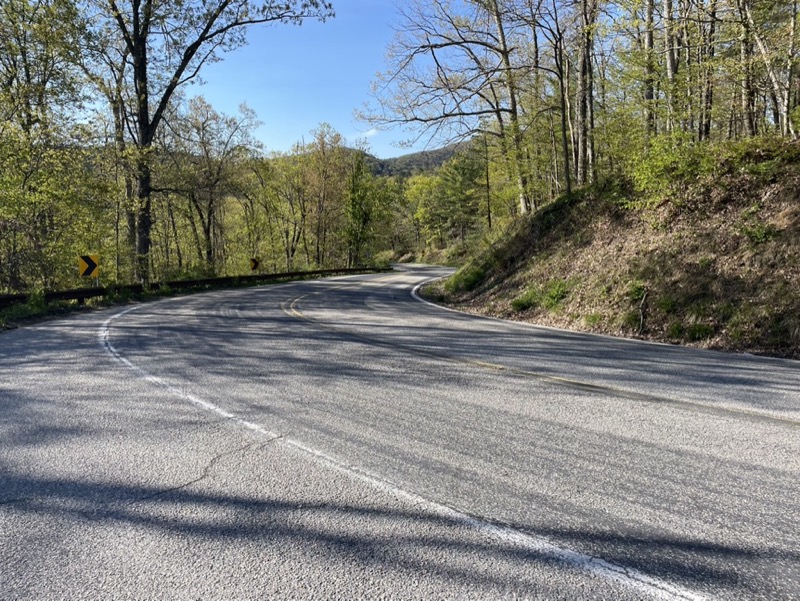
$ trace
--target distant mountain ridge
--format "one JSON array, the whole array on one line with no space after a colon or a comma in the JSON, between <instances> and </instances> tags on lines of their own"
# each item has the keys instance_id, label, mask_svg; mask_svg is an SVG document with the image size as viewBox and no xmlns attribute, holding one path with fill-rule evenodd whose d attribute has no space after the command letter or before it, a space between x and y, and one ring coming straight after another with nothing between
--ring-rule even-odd
<instances>
[{"instance_id":1,"label":"distant mountain ridge","mask_svg":"<svg viewBox=\"0 0 800 601\"><path fill-rule=\"evenodd\" d=\"M368 154L368 162L373 173L380 176L410 176L415 174L433 171L441 166L446 162L460 149L467 145L463 141L437 149L412 153L389 159L380 159Z\"/></svg>"}]
</instances>

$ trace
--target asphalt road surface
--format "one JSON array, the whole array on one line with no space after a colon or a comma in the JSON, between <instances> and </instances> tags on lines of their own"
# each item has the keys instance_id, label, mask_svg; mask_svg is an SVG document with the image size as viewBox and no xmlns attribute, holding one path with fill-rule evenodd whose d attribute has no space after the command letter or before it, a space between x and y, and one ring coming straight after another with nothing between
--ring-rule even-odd
<instances>
[{"instance_id":1,"label":"asphalt road surface","mask_svg":"<svg viewBox=\"0 0 800 601\"><path fill-rule=\"evenodd\" d=\"M419 283L447 272L441 268L408 267L402 271L209 293L82 314L0 334L0 599L392 598L403 599L800 599L800 363L703 351L565 332L463 315L422 302L411 293Z\"/></svg>"}]
</instances>

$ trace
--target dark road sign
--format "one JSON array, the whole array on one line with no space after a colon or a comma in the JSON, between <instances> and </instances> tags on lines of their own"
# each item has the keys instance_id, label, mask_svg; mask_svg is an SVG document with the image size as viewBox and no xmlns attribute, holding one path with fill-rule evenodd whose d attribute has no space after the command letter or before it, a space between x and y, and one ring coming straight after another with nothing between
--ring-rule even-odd
<instances>
[{"instance_id":1,"label":"dark road sign","mask_svg":"<svg viewBox=\"0 0 800 601\"><path fill-rule=\"evenodd\" d=\"M260 266L260 262L258 258L251 258L250 261L250 265L251 271L256 271L259 267Z\"/></svg>"}]
</instances>

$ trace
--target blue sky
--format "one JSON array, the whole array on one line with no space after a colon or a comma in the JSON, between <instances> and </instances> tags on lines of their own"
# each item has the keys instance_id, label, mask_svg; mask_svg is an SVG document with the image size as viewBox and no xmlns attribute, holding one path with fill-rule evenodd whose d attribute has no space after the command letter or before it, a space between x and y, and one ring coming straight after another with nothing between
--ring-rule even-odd
<instances>
[{"instance_id":1,"label":"blue sky","mask_svg":"<svg viewBox=\"0 0 800 601\"><path fill-rule=\"evenodd\" d=\"M248 34L249 44L225 55L222 61L205 66L201 74L206 83L186 90L188 96L203 95L218 111L234 115L243 101L256 112L263 124L255 134L268 151L288 151L297 141L311 139L309 132L326 121L352 144L359 138L366 138L372 153L380 158L397 156L422 148L422 143L410 149L397 147L396 143L411 136L399 130L374 133L367 124L355 120L354 110L362 107L369 98L370 85L377 72L385 69L384 54L393 34L392 25L398 22L395 0L333 0L336 17L324 23L309 20L301 26L281 25L252 28Z\"/></svg>"}]
</instances>

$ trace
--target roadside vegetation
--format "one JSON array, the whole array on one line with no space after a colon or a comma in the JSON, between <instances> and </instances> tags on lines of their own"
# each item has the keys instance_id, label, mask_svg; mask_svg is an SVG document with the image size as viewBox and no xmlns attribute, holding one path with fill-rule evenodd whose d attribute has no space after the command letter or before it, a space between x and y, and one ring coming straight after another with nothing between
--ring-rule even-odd
<instances>
[{"instance_id":1,"label":"roadside vegetation","mask_svg":"<svg viewBox=\"0 0 800 601\"><path fill-rule=\"evenodd\" d=\"M486 240L483 247L450 279L427 288L424 293L431 298L471 312L572 329L727 350L800 358L800 143L759 140L721 148L717 159L697 168L679 164L682 176L658 183L656 191L618 182L596 185L565 196L526 219L514 223L501 237Z\"/></svg>"}]
</instances>

